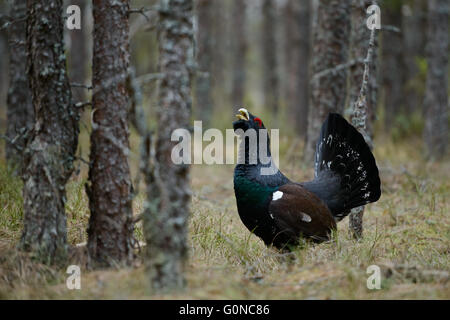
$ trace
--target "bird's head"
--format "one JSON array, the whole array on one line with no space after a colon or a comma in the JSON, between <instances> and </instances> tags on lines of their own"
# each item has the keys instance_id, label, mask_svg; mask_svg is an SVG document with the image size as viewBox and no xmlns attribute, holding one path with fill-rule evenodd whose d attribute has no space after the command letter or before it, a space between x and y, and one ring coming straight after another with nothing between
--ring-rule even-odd
<instances>
[{"instance_id":1,"label":"bird's head","mask_svg":"<svg viewBox=\"0 0 450 320\"><path fill-rule=\"evenodd\" d=\"M272 160L270 148L270 139L267 131L261 119L253 115L246 108L240 108L236 116L238 120L233 122L233 128L237 136L241 137L240 141L238 155L238 164L236 168L240 167L240 165L256 165L262 169L260 170L267 170L262 173L258 171L258 175L274 175L279 171Z\"/></svg>"},{"instance_id":2,"label":"bird's head","mask_svg":"<svg viewBox=\"0 0 450 320\"><path fill-rule=\"evenodd\" d=\"M247 109L243 108L239 108L237 116L238 120L233 122L233 127L235 131L241 128L244 132L250 129L258 130L261 129L265 129L265 127L261 119L257 117L250 113Z\"/></svg>"}]
</instances>

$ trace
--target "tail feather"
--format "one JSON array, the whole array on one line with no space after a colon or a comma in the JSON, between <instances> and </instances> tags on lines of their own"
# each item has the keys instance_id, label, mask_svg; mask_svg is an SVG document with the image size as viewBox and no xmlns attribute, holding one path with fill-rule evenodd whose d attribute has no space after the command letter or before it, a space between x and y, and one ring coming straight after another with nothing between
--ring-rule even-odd
<instances>
[{"instance_id":1,"label":"tail feather","mask_svg":"<svg viewBox=\"0 0 450 320\"><path fill-rule=\"evenodd\" d=\"M322 199L326 202L335 218L339 220L348 215L351 209L368 203L377 201L381 194L379 172L373 155L362 135L339 114L331 113L324 122L316 148L315 167L315 186L326 186L329 191L322 191Z\"/></svg>"}]
</instances>

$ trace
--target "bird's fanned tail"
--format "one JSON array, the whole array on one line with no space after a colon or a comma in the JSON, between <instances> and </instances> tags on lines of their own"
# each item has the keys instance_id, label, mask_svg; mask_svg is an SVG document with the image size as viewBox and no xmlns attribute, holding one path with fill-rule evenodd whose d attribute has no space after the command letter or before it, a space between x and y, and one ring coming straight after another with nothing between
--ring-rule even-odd
<instances>
[{"instance_id":1,"label":"bird's fanned tail","mask_svg":"<svg viewBox=\"0 0 450 320\"><path fill-rule=\"evenodd\" d=\"M362 135L339 114L330 113L322 126L321 133L316 147L315 164L315 180L304 184L306 188L315 193L326 203L336 220L340 220L346 216L351 209L378 200L381 194L379 172L373 155Z\"/></svg>"}]
</instances>

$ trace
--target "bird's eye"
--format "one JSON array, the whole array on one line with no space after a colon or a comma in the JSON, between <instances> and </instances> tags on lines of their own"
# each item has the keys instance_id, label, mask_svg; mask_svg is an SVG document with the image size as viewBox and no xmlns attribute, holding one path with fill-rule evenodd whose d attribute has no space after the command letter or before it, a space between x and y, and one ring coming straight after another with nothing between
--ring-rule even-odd
<instances>
[{"instance_id":1,"label":"bird's eye","mask_svg":"<svg viewBox=\"0 0 450 320\"><path fill-rule=\"evenodd\" d=\"M259 127L262 127L262 120L259 118L258 117L254 118L254 121L257 122Z\"/></svg>"}]
</instances>

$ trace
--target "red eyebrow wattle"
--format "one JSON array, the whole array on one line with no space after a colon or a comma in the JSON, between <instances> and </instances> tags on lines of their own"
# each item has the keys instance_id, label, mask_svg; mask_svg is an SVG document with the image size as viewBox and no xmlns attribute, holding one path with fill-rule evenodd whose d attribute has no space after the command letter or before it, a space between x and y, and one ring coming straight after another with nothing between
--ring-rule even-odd
<instances>
[{"instance_id":1,"label":"red eyebrow wattle","mask_svg":"<svg viewBox=\"0 0 450 320\"><path fill-rule=\"evenodd\" d=\"M262 120L259 118L257 117L253 119L255 120L253 121L258 122L259 127L263 126L262 125Z\"/></svg>"}]
</instances>

